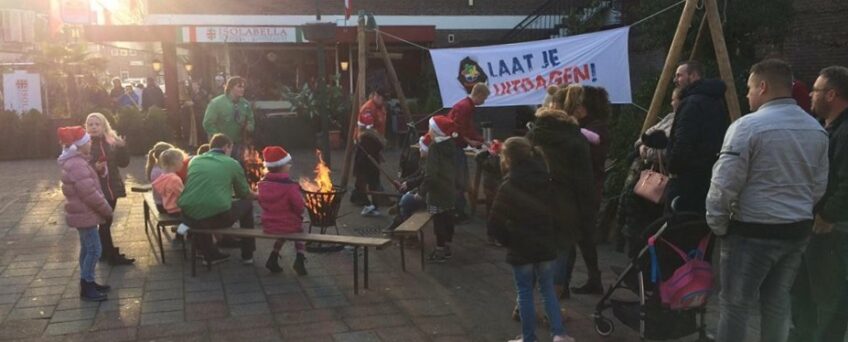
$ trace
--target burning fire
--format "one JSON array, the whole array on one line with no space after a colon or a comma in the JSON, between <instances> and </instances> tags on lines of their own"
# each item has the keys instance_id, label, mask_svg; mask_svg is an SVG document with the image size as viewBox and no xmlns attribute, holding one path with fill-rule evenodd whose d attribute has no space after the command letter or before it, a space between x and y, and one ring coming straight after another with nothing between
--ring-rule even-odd
<instances>
[{"instance_id":1,"label":"burning fire","mask_svg":"<svg viewBox=\"0 0 848 342\"><path fill-rule=\"evenodd\" d=\"M264 166L261 154L252 146L245 148L243 155L244 164L243 165L248 183L252 191L257 191L259 183L267 172Z\"/></svg>"},{"instance_id":2,"label":"burning fire","mask_svg":"<svg viewBox=\"0 0 848 342\"><path fill-rule=\"evenodd\" d=\"M321 151L316 149L316 154L318 162L314 169L315 179L309 179L305 177L301 177L299 180L299 184L303 190L319 193L333 193L333 185L330 176L331 172L329 167L324 163ZM306 205L309 210L314 213L318 213L324 205L328 205L332 203L335 195L328 195L324 202L313 196L306 196Z\"/></svg>"}]
</instances>

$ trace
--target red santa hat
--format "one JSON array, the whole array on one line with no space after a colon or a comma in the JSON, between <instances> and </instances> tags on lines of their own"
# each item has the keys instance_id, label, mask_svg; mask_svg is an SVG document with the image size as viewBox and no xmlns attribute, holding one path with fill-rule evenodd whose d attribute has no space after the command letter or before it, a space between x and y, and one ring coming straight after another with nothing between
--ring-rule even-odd
<instances>
[{"instance_id":1,"label":"red santa hat","mask_svg":"<svg viewBox=\"0 0 848 342\"><path fill-rule=\"evenodd\" d=\"M291 162L292 158L290 154L280 146L268 146L263 149L264 166L268 168L284 166Z\"/></svg>"},{"instance_id":2,"label":"red santa hat","mask_svg":"<svg viewBox=\"0 0 848 342\"><path fill-rule=\"evenodd\" d=\"M422 152L428 152L430 144L432 143L432 138L429 134L425 134L419 138L419 150Z\"/></svg>"},{"instance_id":3,"label":"red santa hat","mask_svg":"<svg viewBox=\"0 0 848 342\"><path fill-rule=\"evenodd\" d=\"M61 127L57 129L57 133L60 143L65 146L69 146L74 149L87 143L91 140L91 136L87 134L85 129L81 126L70 126L66 127Z\"/></svg>"},{"instance_id":4,"label":"red santa hat","mask_svg":"<svg viewBox=\"0 0 848 342\"><path fill-rule=\"evenodd\" d=\"M432 138L438 142L451 138L455 138L459 136L456 130L456 125L454 121L448 117L443 115L438 115L430 118L429 123L429 129L436 135Z\"/></svg>"},{"instance_id":5,"label":"red santa hat","mask_svg":"<svg viewBox=\"0 0 848 342\"><path fill-rule=\"evenodd\" d=\"M496 139L493 139L488 149L489 153L494 155L495 154L499 154L502 149L503 145L502 142Z\"/></svg>"},{"instance_id":6,"label":"red santa hat","mask_svg":"<svg viewBox=\"0 0 848 342\"><path fill-rule=\"evenodd\" d=\"M373 115L369 112L365 112L361 114L360 114L358 118L358 126L364 128L369 129L373 128L374 124L374 120Z\"/></svg>"}]
</instances>

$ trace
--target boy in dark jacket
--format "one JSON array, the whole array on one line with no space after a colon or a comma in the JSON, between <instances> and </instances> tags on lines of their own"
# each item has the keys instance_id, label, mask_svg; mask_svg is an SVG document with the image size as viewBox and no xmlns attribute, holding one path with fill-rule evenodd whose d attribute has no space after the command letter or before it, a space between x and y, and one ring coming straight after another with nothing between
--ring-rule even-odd
<instances>
[{"instance_id":1,"label":"boy in dark jacket","mask_svg":"<svg viewBox=\"0 0 848 342\"><path fill-rule=\"evenodd\" d=\"M358 122L359 132L357 139L357 147L354 160L353 173L356 179L355 184L355 189L351 198L352 201L360 200L364 201L364 206L361 212L361 216L379 216L380 214L375 201L367 195L367 191L381 191L382 187L380 181L380 172L376 163L382 162L383 158L381 153L385 145L385 138L378 132L374 129L374 117L369 113L364 113L359 116Z\"/></svg>"},{"instance_id":2,"label":"boy in dark jacket","mask_svg":"<svg viewBox=\"0 0 848 342\"><path fill-rule=\"evenodd\" d=\"M482 171L482 186L485 197L487 214L489 213L496 193L502 179L501 169L500 165L501 161L500 154L502 146L501 142L497 140L493 140L488 149L476 155L475 158L477 165ZM491 225L487 225L487 233L490 244L498 244L493 234Z\"/></svg>"},{"instance_id":3,"label":"boy in dark jacket","mask_svg":"<svg viewBox=\"0 0 848 342\"><path fill-rule=\"evenodd\" d=\"M557 233L552 212L554 199L551 180L543 161L536 157L532 146L526 138L514 137L507 140L504 145L502 165L506 174L494 200L489 223L495 236L507 249L507 262L512 265L518 298L522 330L521 338L513 341L536 341L535 314L533 291L537 282L542 296L554 341L574 341L566 333L563 324L558 299L554 289L553 281L555 260L557 256Z\"/></svg>"},{"instance_id":4,"label":"boy in dark jacket","mask_svg":"<svg viewBox=\"0 0 848 342\"><path fill-rule=\"evenodd\" d=\"M442 263L453 256L449 245L452 241L454 233L454 225L453 214L456 203L456 180L454 156L457 151L453 139L457 137L455 122L446 116L440 115L432 117L429 121L429 134L433 139L425 165L425 178L420 190L425 193L428 210L433 216L433 222L437 243L435 250L431 254L428 260L438 263Z\"/></svg>"}]
</instances>

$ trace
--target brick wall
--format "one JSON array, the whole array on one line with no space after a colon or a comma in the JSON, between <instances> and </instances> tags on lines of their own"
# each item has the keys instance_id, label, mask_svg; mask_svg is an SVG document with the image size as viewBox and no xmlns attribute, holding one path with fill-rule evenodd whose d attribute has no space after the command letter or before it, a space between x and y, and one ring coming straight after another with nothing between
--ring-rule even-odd
<instances>
[{"instance_id":1,"label":"brick wall","mask_svg":"<svg viewBox=\"0 0 848 342\"><path fill-rule=\"evenodd\" d=\"M842 0L795 0L796 17L791 27L791 32L784 44L784 52L792 64L797 77L810 85L815 79L820 69L830 65L839 65L848 66L848 30L845 25L848 25L848 1Z\"/></svg>"},{"instance_id":2,"label":"brick wall","mask_svg":"<svg viewBox=\"0 0 848 342\"><path fill-rule=\"evenodd\" d=\"M428 0L424 1L408 0L353 0L354 11L363 10L369 11L379 15L527 15L547 1L545 0L473 0L474 5L469 7L468 0ZM289 0L285 1L247 0L234 1L230 0L204 0L203 6L197 6L196 2L167 0L149 0L149 14L217 14L240 15L314 15L316 11L316 0ZM322 14L340 14L344 13L343 0L319 0Z\"/></svg>"}]
</instances>

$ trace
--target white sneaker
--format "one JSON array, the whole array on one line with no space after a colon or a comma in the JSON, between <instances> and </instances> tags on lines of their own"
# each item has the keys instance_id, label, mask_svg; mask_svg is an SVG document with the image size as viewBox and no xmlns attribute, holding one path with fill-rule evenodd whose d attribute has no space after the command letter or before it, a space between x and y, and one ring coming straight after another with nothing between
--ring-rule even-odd
<instances>
[{"instance_id":1,"label":"white sneaker","mask_svg":"<svg viewBox=\"0 0 848 342\"><path fill-rule=\"evenodd\" d=\"M372 205L367 205L365 206L364 206L361 212L361 216L366 216L373 211L376 210L376 206Z\"/></svg>"},{"instance_id":2,"label":"white sneaker","mask_svg":"<svg viewBox=\"0 0 848 342\"><path fill-rule=\"evenodd\" d=\"M254 259L252 258L248 259L242 259L242 264L245 265L253 265L254 263Z\"/></svg>"},{"instance_id":3,"label":"white sneaker","mask_svg":"<svg viewBox=\"0 0 848 342\"><path fill-rule=\"evenodd\" d=\"M523 340L522 335L518 335L517 337L516 335L516 339L512 339L507 341L508 342L523 342Z\"/></svg>"},{"instance_id":4,"label":"white sneaker","mask_svg":"<svg viewBox=\"0 0 848 342\"><path fill-rule=\"evenodd\" d=\"M575 342L575 339L572 337L568 335L558 335L553 337L553 342Z\"/></svg>"},{"instance_id":5,"label":"white sneaker","mask_svg":"<svg viewBox=\"0 0 848 342\"><path fill-rule=\"evenodd\" d=\"M366 215L368 216L372 216L376 217L377 216L381 216L381 214L379 210L375 208L375 209L371 211Z\"/></svg>"},{"instance_id":6,"label":"white sneaker","mask_svg":"<svg viewBox=\"0 0 848 342\"><path fill-rule=\"evenodd\" d=\"M176 233L184 236L187 235L188 231L189 231L190 227L184 224L180 224L177 229L176 232Z\"/></svg>"}]
</instances>

